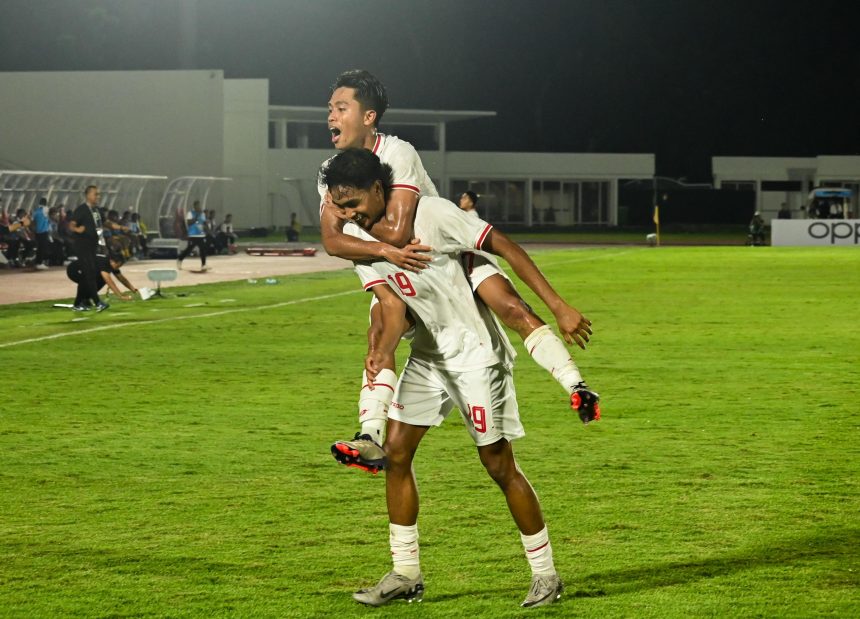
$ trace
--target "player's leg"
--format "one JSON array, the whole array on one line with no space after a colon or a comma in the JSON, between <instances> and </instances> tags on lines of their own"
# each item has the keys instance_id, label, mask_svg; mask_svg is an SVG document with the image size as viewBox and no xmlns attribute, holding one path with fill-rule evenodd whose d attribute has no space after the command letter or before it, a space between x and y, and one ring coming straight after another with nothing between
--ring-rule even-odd
<instances>
[{"instance_id":1,"label":"player's leg","mask_svg":"<svg viewBox=\"0 0 860 619\"><path fill-rule=\"evenodd\" d=\"M421 440L431 426L440 424L452 407L450 400L444 393L435 371L427 365L409 361L400 378L388 422L385 450L387 455L386 472L386 497L389 519L389 539L393 568L375 586L358 591L352 596L356 601L377 607L394 599L421 600L424 590L423 578L420 571L417 516L419 511L419 495L412 465L415 453Z\"/></svg>"},{"instance_id":2,"label":"player's leg","mask_svg":"<svg viewBox=\"0 0 860 619\"><path fill-rule=\"evenodd\" d=\"M555 571L548 535L538 498L528 480L519 468L514 458L510 442L525 435L520 419L512 373L501 364L490 368L462 373L449 384L453 401L463 412L463 419L477 447L481 461L490 476L503 491L509 509L519 530L525 553L533 574L529 593L522 605L533 606L551 603L560 597L563 585Z\"/></svg>"},{"instance_id":3,"label":"player's leg","mask_svg":"<svg viewBox=\"0 0 860 619\"><path fill-rule=\"evenodd\" d=\"M544 368L566 391L570 397L571 407L576 410L584 422L599 418L599 396L588 388L567 347L551 328L543 322L520 296L509 279L499 271L496 265L480 256L476 256L471 275L475 292L481 299L500 319L508 327L515 330L523 338L526 349L538 365Z\"/></svg>"},{"instance_id":4,"label":"player's leg","mask_svg":"<svg viewBox=\"0 0 860 619\"><path fill-rule=\"evenodd\" d=\"M532 579L529 591L522 605L526 607L539 606L551 603L559 599L563 590L563 584L557 573L554 565L551 545L538 498L528 480L517 465L510 442L502 439L493 444L478 447L481 461L490 476L504 493L508 507L520 532L525 554L532 572Z\"/></svg>"},{"instance_id":5,"label":"player's leg","mask_svg":"<svg viewBox=\"0 0 860 619\"><path fill-rule=\"evenodd\" d=\"M372 384L368 381L366 372L362 373L362 386L359 394L358 413L360 428L352 440L335 442L331 447L331 451L336 460L347 466L358 468L375 474L385 466L386 457L382 446L389 408L397 380L394 368L381 370ZM381 307L374 299L370 309L370 326L368 330L369 347L373 347L375 339L381 331L382 320Z\"/></svg>"}]
</instances>

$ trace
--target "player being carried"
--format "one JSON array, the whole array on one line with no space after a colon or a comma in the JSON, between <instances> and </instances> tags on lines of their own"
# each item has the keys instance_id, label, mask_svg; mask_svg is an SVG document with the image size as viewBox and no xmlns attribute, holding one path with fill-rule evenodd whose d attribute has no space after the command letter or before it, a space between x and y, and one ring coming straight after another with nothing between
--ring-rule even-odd
<instances>
[{"instance_id":1,"label":"player being carried","mask_svg":"<svg viewBox=\"0 0 860 619\"><path fill-rule=\"evenodd\" d=\"M385 215L373 223L367 240L345 234L342 211L333 207L326 184L319 182L322 243L328 254L355 261L384 260L406 272L418 272L427 266L429 248L413 236L413 225L419 196L438 197L438 193L415 150L409 143L377 130L388 103L385 87L367 71L355 70L342 73L333 85L329 105L328 124L334 146L339 150L364 147L393 169L393 182L387 198ZM531 357L561 384L569 396L570 406L582 416L599 418L599 395L589 390L564 343L519 295L493 257L481 251L463 253L463 265L472 291L510 328L518 333ZM384 369L372 381L364 374L359 399L359 418L361 429L352 441L339 441L332 445L332 453L339 462L374 472L384 467L385 453L381 446L396 374ZM535 289L538 295L551 310L566 341L584 348L591 334L590 322L575 309L560 300L548 302L542 290ZM373 350L384 320L385 304L372 303L370 312L369 349Z\"/></svg>"},{"instance_id":2,"label":"player being carried","mask_svg":"<svg viewBox=\"0 0 860 619\"><path fill-rule=\"evenodd\" d=\"M411 346L411 352L397 384L388 419L386 481L390 549L394 568L375 585L352 595L359 602L377 607L394 599L421 600L425 587L420 569L417 521L419 502L412 462L421 440L431 426L439 426L456 405L474 441L482 464L503 492L519 532L532 573L531 587L522 605L528 607L550 604L560 598L564 586L555 570L548 534L537 495L515 461L511 441L523 436L511 371L515 354L502 328L480 300L474 297L461 265L461 253L481 249L504 257L518 276L550 304L568 307L521 247L477 217L471 217L446 200L427 196L418 202L414 223L415 233L431 245L425 269L414 275L387 261L356 262L356 272L364 285L387 309L375 346L367 355L366 364L369 373L394 370L394 355L399 339L408 326L407 307L416 331ZM338 154L321 170L321 178L330 192L332 207L341 209L346 220L345 233L372 240L367 233L384 214L393 183L391 169L365 148L354 148ZM588 324L583 318L569 334L573 339L587 336ZM588 414L579 413L586 422L597 417L593 406Z\"/></svg>"}]
</instances>

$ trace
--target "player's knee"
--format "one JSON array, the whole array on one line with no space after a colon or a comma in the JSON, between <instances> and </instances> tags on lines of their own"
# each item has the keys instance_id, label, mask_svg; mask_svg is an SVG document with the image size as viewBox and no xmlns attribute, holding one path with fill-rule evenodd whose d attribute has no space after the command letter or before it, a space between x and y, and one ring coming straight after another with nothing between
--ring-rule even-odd
<instances>
[{"instance_id":1,"label":"player's knee","mask_svg":"<svg viewBox=\"0 0 860 619\"><path fill-rule=\"evenodd\" d=\"M516 295L507 295L494 308L501 321L507 326L518 331L521 331L530 327L534 328L542 323L526 302Z\"/></svg>"},{"instance_id":2,"label":"player's knee","mask_svg":"<svg viewBox=\"0 0 860 619\"><path fill-rule=\"evenodd\" d=\"M512 459L508 453L503 453L488 455L482 458L482 463L490 477L501 487L505 488L510 482L516 474L516 467Z\"/></svg>"},{"instance_id":3,"label":"player's knee","mask_svg":"<svg viewBox=\"0 0 860 619\"><path fill-rule=\"evenodd\" d=\"M414 455L414 451L401 446L395 443L386 442L384 448L386 452L387 465L388 471L402 470L411 470L412 462Z\"/></svg>"}]
</instances>

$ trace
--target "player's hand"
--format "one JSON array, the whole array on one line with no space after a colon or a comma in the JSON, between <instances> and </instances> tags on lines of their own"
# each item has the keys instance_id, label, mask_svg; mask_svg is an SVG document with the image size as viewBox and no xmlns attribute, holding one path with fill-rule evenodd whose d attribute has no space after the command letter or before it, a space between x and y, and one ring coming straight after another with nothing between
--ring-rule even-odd
<instances>
[{"instance_id":1,"label":"player's hand","mask_svg":"<svg viewBox=\"0 0 860 619\"><path fill-rule=\"evenodd\" d=\"M592 332L591 325L591 321L584 317L579 311L572 307L565 305L564 308L556 313L556 317L560 332L567 343L572 345L574 343L584 350Z\"/></svg>"},{"instance_id":2,"label":"player's hand","mask_svg":"<svg viewBox=\"0 0 860 619\"><path fill-rule=\"evenodd\" d=\"M394 357L393 353L387 353L377 350L372 350L367 355L365 359L365 366L368 382L372 384L380 371L387 368L390 369L394 368Z\"/></svg>"},{"instance_id":3,"label":"player's hand","mask_svg":"<svg viewBox=\"0 0 860 619\"><path fill-rule=\"evenodd\" d=\"M412 272L419 272L427 267L432 258L428 253L433 249L430 246L422 245L420 239L414 238L409 243L401 249L394 246L388 246L383 253L383 257L389 262L405 270Z\"/></svg>"},{"instance_id":4,"label":"player's hand","mask_svg":"<svg viewBox=\"0 0 860 619\"><path fill-rule=\"evenodd\" d=\"M123 301L129 301L133 300L133 295L126 293L119 295L119 299Z\"/></svg>"}]
</instances>

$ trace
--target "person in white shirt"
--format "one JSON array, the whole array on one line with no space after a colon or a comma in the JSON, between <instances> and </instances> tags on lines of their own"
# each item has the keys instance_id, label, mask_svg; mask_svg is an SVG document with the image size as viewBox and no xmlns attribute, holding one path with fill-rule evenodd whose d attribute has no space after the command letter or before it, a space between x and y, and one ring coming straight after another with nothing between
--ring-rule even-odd
<instances>
[{"instance_id":1,"label":"person in white shirt","mask_svg":"<svg viewBox=\"0 0 860 619\"><path fill-rule=\"evenodd\" d=\"M503 256L517 274L558 314L579 320L570 335L587 336L588 322L559 296L522 248L479 218L469 216L445 199L424 196L417 205L414 231L432 247L426 268L414 274L386 261L356 262L356 271L364 287L390 308L375 347L367 356L366 367L372 380L383 369L393 371L395 348L411 317L416 328L410 355L396 387L389 411L386 451L386 489L393 568L375 586L355 592L354 600L376 607L397 598L413 600L423 597L424 585L420 569L417 526L418 492L411 463L420 442L430 427L440 425L453 408L457 406L476 445L482 464L503 492L520 534L532 573L531 587L522 605L528 607L551 603L560 598L564 586L554 567L551 545L537 496L514 458L511 441L523 436L511 371L515 352L497 320L473 294L459 262L461 252L481 249ZM321 171L321 178L330 192L332 207L340 209L346 221L345 232L361 239L384 214L392 185L392 169L365 148L355 148L339 153ZM580 411L583 422L600 419L595 400L587 415Z\"/></svg>"},{"instance_id":2,"label":"person in white shirt","mask_svg":"<svg viewBox=\"0 0 860 619\"><path fill-rule=\"evenodd\" d=\"M439 195L413 146L397 137L379 133L378 126L388 105L387 93L379 80L365 70L343 72L333 85L329 105L328 123L333 145L339 150L359 147L371 151L392 168L394 177L384 216L373 225L370 237L359 238L345 233L341 211L333 207L327 188L321 181L318 185L320 194L321 240L328 254L350 260L385 260L407 272L418 272L426 266L428 246L415 237L412 226L419 197ZM542 321L519 295L511 282L493 258L481 252L470 252L462 257L472 291L508 326L522 337L530 355L560 383L568 394L570 407L578 411L597 395L589 390L563 341ZM338 441L331 446L332 455L341 463L374 472L384 467L385 455L381 448L388 410L397 376L384 370L374 382L363 376L359 402L359 420L362 428L352 441ZM590 325L581 331L574 328L583 318L574 308L571 314L555 314L562 334L569 344L575 343L584 349L591 333ZM369 347L373 347L384 318L385 304L373 304L371 310L371 326L369 330Z\"/></svg>"}]
</instances>

